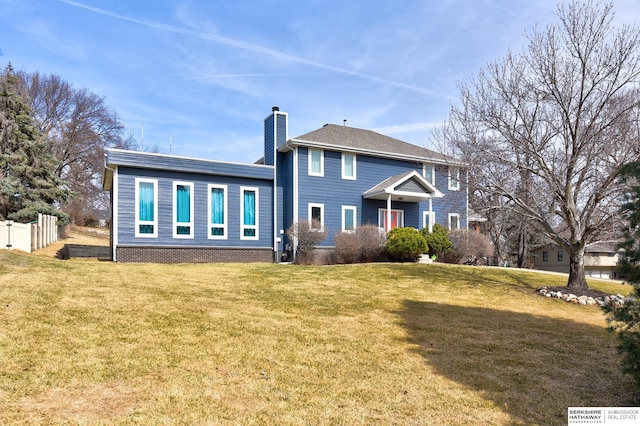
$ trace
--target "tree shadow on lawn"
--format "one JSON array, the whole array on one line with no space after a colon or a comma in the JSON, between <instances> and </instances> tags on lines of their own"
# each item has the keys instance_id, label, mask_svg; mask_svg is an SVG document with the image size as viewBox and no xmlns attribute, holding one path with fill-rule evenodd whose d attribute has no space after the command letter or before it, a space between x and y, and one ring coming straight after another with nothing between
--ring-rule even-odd
<instances>
[{"instance_id":1,"label":"tree shadow on lawn","mask_svg":"<svg viewBox=\"0 0 640 426\"><path fill-rule=\"evenodd\" d=\"M492 401L513 419L513 424L566 424L568 406L635 406L638 401L634 401L632 381L620 372L620 359L617 353L615 336L604 328L564 320L485 308L459 306L407 300L398 314L407 333L407 339L435 372L481 394L484 399Z\"/></svg>"},{"instance_id":2,"label":"tree shadow on lawn","mask_svg":"<svg viewBox=\"0 0 640 426\"><path fill-rule=\"evenodd\" d=\"M481 293L488 289L492 288L495 294L517 295L526 294L534 294L536 288L543 286L559 286L563 285L562 281L545 280L545 276L538 277L535 273L529 274L523 274L521 270L516 271L470 266L462 266L441 268L441 267L434 268L429 265L425 267L405 268L397 268L393 270L395 280L416 278L421 280L424 285L445 283L447 288L464 289Z\"/></svg>"}]
</instances>

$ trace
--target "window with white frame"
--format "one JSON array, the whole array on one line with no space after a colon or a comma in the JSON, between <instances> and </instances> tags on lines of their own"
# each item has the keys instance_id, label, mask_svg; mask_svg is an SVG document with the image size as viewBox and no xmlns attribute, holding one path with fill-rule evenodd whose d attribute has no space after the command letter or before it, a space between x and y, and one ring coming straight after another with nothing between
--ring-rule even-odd
<instances>
[{"instance_id":1,"label":"window with white frame","mask_svg":"<svg viewBox=\"0 0 640 426\"><path fill-rule=\"evenodd\" d=\"M311 229L324 230L324 204L312 203L308 203L308 211L309 225Z\"/></svg>"},{"instance_id":2,"label":"window with white frame","mask_svg":"<svg viewBox=\"0 0 640 426\"><path fill-rule=\"evenodd\" d=\"M349 231L354 231L356 228L356 213L357 209L356 206L342 206L342 232Z\"/></svg>"},{"instance_id":3,"label":"window with white frame","mask_svg":"<svg viewBox=\"0 0 640 426\"><path fill-rule=\"evenodd\" d=\"M449 230L453 230L460 229L460 215L457 213L448 213Z\"/></svg>"},{"instance_id":4,"label":"window with white frame","mask_svg":"<svg viewBox=\"0 0 640 426\"><path fill-rule=\"evenodd\" d=\"M451 190L460 190L460 169L456 167L449 167L448 176L448 189Z\"/></svg>"},{"instance_id":5,"label":"window with white frame","mask_svg":"<svg viewBox=\"0 0 640 426\"><path fill-rule=\"evenodd\" d=\"M174 195L173 200L173 238L193 238L194 232L194 208L193 187L193 183L187 182L173 182L173 191Z\"/></svg>"},{"instance_id":6,"label":"window with white frame","mask_svg":"<svg viewBox=\"0 0 640 426\"><path fill-rule=\"evenodd\" d=\"M423 177L430 183L434 185L435 185L435 166L434 164L424 163L423 166Z\"/></svg>"},{"instance_id":7,"label":"window with white frame","mask_svg":"<svg viewBox=\"0 0 640 426\"><path fill-rule=\"evenodd\" d=\"M378 227L382 229L387 232L391 229L404 226L404 210L391 210L390 212L387 209L378 209ZM390 228L389 225L389 221L387 220L389 217L389 213L390 213Z\"/></svg>"},{"instance_id":8,"label":"window with white frame","mask_svg":"<svg viewBox=\"0 0 640 426\"><path fill-rule=\"evenodd\" d=\"M227 186L223 185L218 185L208 184L208 218L209 228L208 239L227 239L227 213L228 209L227 196Z\"/></svg>"},{"instance_id":9,"label":"window with white frame","mask_svg":"<svg viewBox=\"0 0 640 426\"><path fill-rule=\"evenodd\" d=\"M424 211L423 214L423 228L424 228L428 229L430 224L432 227L435 222L435 212Z\"/></svg>"},{"instance_id":10,"label":"window with white frame","mask_svg":"<svg viewBox=\"0 0 640 426\"><path fill-rule=\"evenodd\" d=\"M324 176L324 151L317 149L309 149L308 152L309 163L308 166L308 174L311 176Z\"/></svg>"},{"instance_id":11,"label":"window with white frame","mask_svg":"<svg viewBox=\"0 0 640 426\"><path fill-rule=\"evenodd\" d=\"M348 153L342 153L342 179L346 179L355 180L356 178L356 155Z\"/></svg>"},{"instance_id":12,"label":"window with white frame","mask_svg":"<svg viewBox=\"0 0 640 426\"><path fill-rule=\"evenodd\" d=\"M158 207L157 203L158 197L158 182L154 179L148 179L136 178L135 183L135 237L154 238L158 237Z\"/></svg>"},{"instance_id":13,"label":"window with white frame","mask_svg":"<svg viewBox=\"0 0 640 426\"><path fill-rule=\"evenodd\" d=\"M258 188L241 187L241 201L240 199L241 207L241 239L255 240L259 239L259 197Z\"/></svg>"}]
</instances>

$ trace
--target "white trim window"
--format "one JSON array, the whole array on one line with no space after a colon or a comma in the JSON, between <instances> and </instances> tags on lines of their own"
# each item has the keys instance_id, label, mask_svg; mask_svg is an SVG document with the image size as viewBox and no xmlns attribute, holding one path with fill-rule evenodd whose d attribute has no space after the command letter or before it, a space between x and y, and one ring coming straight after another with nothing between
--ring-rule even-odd
<instances>
[{"instance_id":1,"label":"white trim window","mask_svg":"<svg viewBox=\"0 0 640 426\"><path fill-rule=\"evenodd\" d=\"M308 174L311 176L324 176L324 150L308 148Z\"/></svg>"},{"instance_id":2,"label":"white trim window","mask_svg":"<svg viewBox=\"0 0 640 426\"><path fill-rule=\"evenodd\" d=\"M460 169L457 167L449 167L448 172L448 189L456 191L460 190Z\"/></svg>"},{"instance_id":3,"label":"white trim window","mask_svg":"<svg viewBox=\"0 0 640 426\"><path fill-rule=\"evenodd\" d=\"M381 208L378 211L378 227L384 230L384 232L389 232L389 230L399 227L404 227L404 210L391 209L391 226L388 230L387 221L387 209Z\"/></svg>"},{"instance_id":4,"label":"white trim window","mask_svg":"<svg viewBox=\"0 0 640 426\"><path fill-rule=\"evenodd\" d=\"M449 212L448 217L449 230L453 230L460 229L460 215L457 213L450 213Z\"/></svg>"},{"instance_id":5,"label":"white trim window","mask_svg":"<svg viewBox=\"0 0 640 426\"><path fill-rule=\"evenodd\" d=\"M240 187L241 198L240 202L241 208L240 214L241 224L241 233L240 238L244 240L259 240L259 193L258 188L250 187Z\"/></svg>"},{"instance_id":6,"label":"white trim window","mask_svg":"<svg viewBox=\"0 0 640 426\"><path fill-rule=\"evenodd\" d=\"M430 183L435 186L435 165L430 163L423 163L423 177Z\"/></svg>"},{"instance_id":7,"label":"white trim window","mask_svg":"<svg viewBox=\"0 0 640 426\"><path fill-rule=\"evenodd\" d=\"M423 211L423 228L429 229L429 226L433 227L435 223L435 212Z\"/></svg>"},{"instance_id":8,"label":"white trim window","mask_svg":"<svg viewBox=\"0 0 640 426\"><path fill-rule=\"evenodd\" d=\"M158 181L154 179L135 178L135 237L146 238L157 238L158 234Z\"/></svg>"},{"instance_id":9,"label":"white trim window","mask_svg":"<svg viewBox=\"0 0 640 426\"><path fill-rule=\"evenodd\" d=\"M208 239L227 239L228 208L227 195L227 186L223 185L208 184L208 222L209 226Z\"/></svg>"},{"instance_id":10,"label":"white trim window","mask_svg":"<svg viewBox=\"0 0 640 426\"><path fill-rule=\"evenodd\" d=\"M322 231L324 228L324 204L314 203L308 203L308 215L309 225L311 229L316 230ZM319 229L318 226L318 221L319 223Z\"/></svg>"},{"instance_id":11,"label":"white trim window","mask_svg":"<svg viewBox=\"0 0 640 426\"><path fill-rule=\"evenodd\" d=\"M351 232L355 231L357 224L357 216L356 214L357 210L357 206L342 206L342 232Z\"/></svg>"},{"instance_id":12,"label":"white trim window","mask_svg":"<svg viewBox=\"0 0 640 426\"><path fill-rule=\"evenodd\" d=\"M194 184L191 182L187 182L173 181L173 238L194 238Z\"/></svg>"},{"instance_id":13,"label":"white trim window","mask_svg":"<svg viewBox=\"0 0 640 426\"><path fill-rule=\"evenodd\" d=\"M342 156L342 179L356 180L356 154L346 153L343 152L341 156Z\"/></svg>"}]
</instances>

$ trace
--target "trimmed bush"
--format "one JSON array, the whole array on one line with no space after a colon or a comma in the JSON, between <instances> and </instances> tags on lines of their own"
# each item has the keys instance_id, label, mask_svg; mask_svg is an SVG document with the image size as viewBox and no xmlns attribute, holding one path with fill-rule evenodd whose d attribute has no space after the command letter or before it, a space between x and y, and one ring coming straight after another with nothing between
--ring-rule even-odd
<instances>
[{"instance_id":1,"label":"trimmed bush","mask_svg":"<svg viewBox=\"0 0 640 426\"><path fill-rule=\"evenodd\" d=\"M334 252L336 262L345 264L356 263L360 262L360 247L357 236L354 232L342 232L335 235L334 244L335 247Z\"/></svg>"},{"instance_id":2,"label":"trimmed bush","mask_svg":"<svg viewBox=\"0 0 640 426\"><path fill-rule=\"evenodd\" d=\"M370 262L384 260L386 256L386 251L385 246L386 238L383 232L375 225L364 225L351 232L343 232L336 235L334 244L335 246L335 258L338 263L349 263Z\"/></svg>"},{"instance_id":3,"label":"trimmed bush","mask_svg":"<svg viewBox=\"0 0 640 426\"><path fill-rule=\"evenodd\" d=\"M386 248L391 258L401 261L417 261L422 254L428 252L428 247L426 242L420 231L416 229L408 227L404 227L402 228L395 228L388 232L387 237Z\"/></svg>"},{"instance_id":4,"label":"trimmed bush","mask_svg":"<svg viewBox=\"0 0 640 426\"><path fill-rule=\"evenodd\" d=\"M424 228L420 231L428 246L428 254L431 256L441 256L452 248L452 243L448 235L448 230L439 224L434 224L431 233L428 230L428 228Z\"/></svg>"}]
</instances>

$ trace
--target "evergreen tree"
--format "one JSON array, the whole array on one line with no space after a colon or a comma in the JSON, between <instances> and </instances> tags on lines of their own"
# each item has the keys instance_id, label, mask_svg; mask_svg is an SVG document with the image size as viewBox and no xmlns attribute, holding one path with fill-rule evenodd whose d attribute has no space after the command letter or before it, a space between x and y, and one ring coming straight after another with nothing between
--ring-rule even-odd
<instances>
[{"instance_id":1,"label":"evergreen tree","mask_svg":"<svg viewBox=\"0 0 640 426\"><path fill-rule=\"evenodd\" d=\"M10 63L0 75L0 219L9 219L25 223L36 220L38 213L57 215L61 223L67 223L68 216L59 211L56 206L69 198L70 194L63 181L54 174L58 162L52 155L34 122L24 89Z\"/></svg>"},{"instance_id":2,"label":"evergreen tree","mask_svg":"<svg viewBox=\"0 0 640 426\"><path fill-rule=\"evenodd\" d=\"M627 200L622 209L627 224L624 230L624 241L620 247L625 251L620 263L621 275L634 286L634 296L626 301L623 306L605 306L611 330L617 331L620 342L619 350L623 355L623 370L633 376L640 389L640 162L634 162L623 167L621 173L622 181L628 185Z\"/></svg>"}]
</instances>

